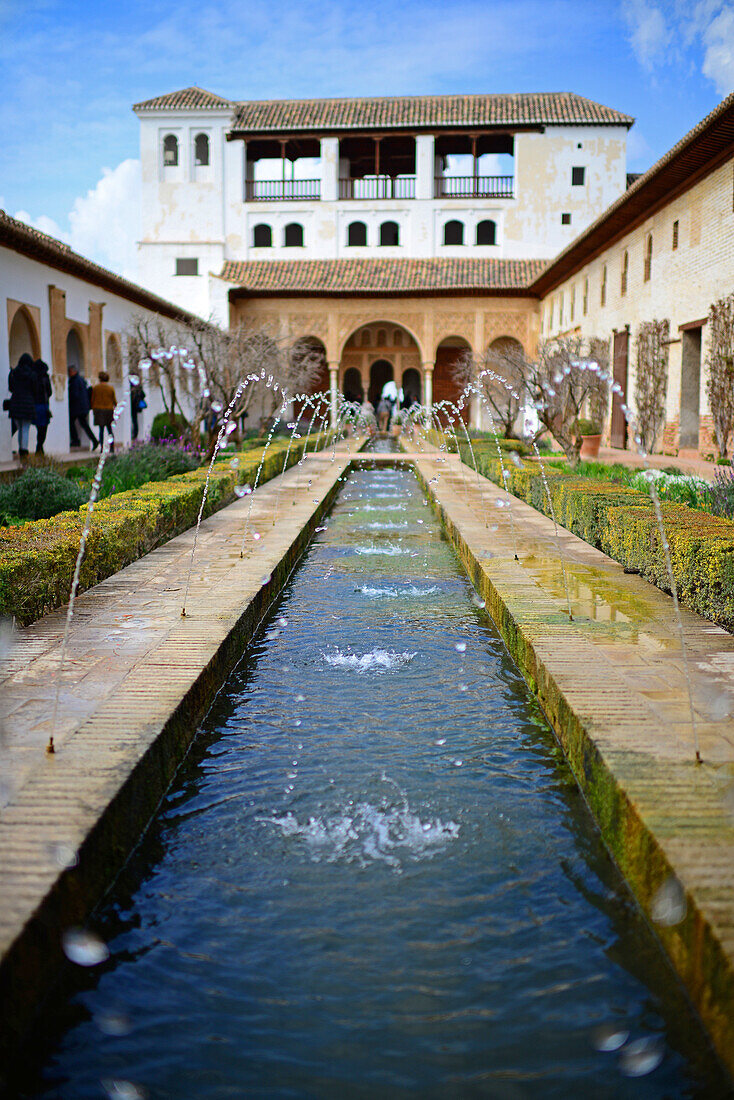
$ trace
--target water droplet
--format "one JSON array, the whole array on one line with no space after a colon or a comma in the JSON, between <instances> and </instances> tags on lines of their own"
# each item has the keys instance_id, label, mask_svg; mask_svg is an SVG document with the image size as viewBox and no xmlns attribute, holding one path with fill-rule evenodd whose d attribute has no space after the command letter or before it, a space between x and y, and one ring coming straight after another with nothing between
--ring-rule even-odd
<instances>
[{"instance_id":1,"label":"water droplet","mask_svg":"<svg viewBox=\"0 0 734 1100\"><path fill-rule=\"evenodd\" d=\"M592 1035L592 1043L595 1048L602 1052L613 1052L619 1050L625 1043L629 1037L629 1031L618 1025L609 1023L601 1025L595 1029Z\"/></svg>"},{"instance_id":2,"label":"water droplet","mask_svg":"<svg viewBox=\"0 0 734 1100\"><path fill-rule=\"evenodd\" d=\"M237 497L241 499L250 494L251 491L248 485L235 485L234 492Z\"/></svg>"},{"instance_id":3,"label":"water droplet","mask_svg":"<svg viewBox=\"0 0 734 1100\"><path fill-rule=\"evenodd\" d=\"M104 942L94 934L80 928L70 928L62 935L62 946L65 954L70 961L81 966L95 966L109 959L109 950Z\"/></svg>"},{"instance_id":4,"label":"water droplet","mask_svg":"<svg viewBox=\"0 0 734 1100\"><path fill-rule=\"evenodd\" d=\"M300 703L305 701L305 695L299 693L299 694L295 696L295 701Z\"/></svg>"},{"instance_id":5,"label":"water droplet","mask_svg":"<svg viewBox=\"0 0 734 1100\"><path fill-rule=\"evenodd\" d=\"M435 745L441 746L445 744L446 742L446 738L441 738L435 741Z\"/></svg>"},{"instance_id":6,"label":"water droplet","mask_svg":"<svg viewBox=\"0 0 734 1100\"><path fill-rule=\"evenodd\" d=\"M118 1079L106 1079L101 1082L102 1087L106 1093L109 1100L145 1100L148 1094L142 1087L126 1080Z\"/></svg>"},{"instance_id":7,"label":"water droplet","mask_svg":"<svg viewBox=\"0 0 734 1100\"><path fill-rule=\"evenodd\" d=\"M221 402L217 401L211 401L211 409L215 412L219 413L223 410L223 406Z\"/></svg>"},{"instance_id":8,"label":"water droplet","mask_svg":"<svg viewBox=\"0 0 734 1100\"><path fill-rule=\"evenodd\" d=\"M124 1013L112 1010L103 1010L96 1015L94 1019L96 1024L100 1031L109 1036L123 1036L129 1034L132 1028L132 1024L130 1018Z\"/></svg>"},{"instance_id":9,"label":"water droplet","mask_svg":"<svg viewBox=\"0 0 734 1100\"><path fill-rule=\"evenodd\" d=\"M669 876L657 891L652 901L651 914L654 921L661 925L671 927L680 923L685 917L687 908L685 894L681 884L675 876Z\"/></svg>"},{"instance_id":10,"label":"water droplet","mask_svg":"<svg viewBox=\"0 0 734 1100\"><path fill-rule=\"evenodd\" d=\"M499 529L497 524L493 524L488 526L488 528L487 528L489 532L495 532Z\"/></svg>"},{"instance_id":11,"label":"water droplet","mask_svg":"<svg viewBox=\"0 0 734 1100\"><path fill-rule=\"evenodd\" d=\"M455 767L459 767L463 766L463 762L461 759L457 759L452 762Z\"/></svg>"},{"instance_id":12,"label":"water droplet","mask_svg":"<svg viewBox=\"0 0 734 1100\"><path fill-rule=\"evenodd\" d=\"M236 457L232 458L229 464L232 469L236 469L240 466L240 461L239 457L235 456Z\"/></svg>"},{"instance_id":13,"label":"water droplet","mask_svg":"<svg viewBox=\"0 0 734 1100\"><path fill-rule=\"evenodd\" d=\"M466 692L468 689L468 685L464 683L463 683L459 685L459 691L462 692Z\"/></svg>"},{"instance_id":14,"label":"water droplet","mask_svg":"<svg viewBox=\"0 0 734 1100\"><path fill-rule=\"evenodd\" d=\"M498 498L494 501L497 508L503 508L507 506L507 502L504 499Z\"/></svg>"},{"instance_id":15,"label":"water droplet","mask_svg":"<svg viewBox=\"0 0 734 1100\"><path fill-rule=\"evenodd\" d=\"M466 643L462 642L457 642L454 647L457 652L462 653L466 651L467 647Z\"/></svg>"},{"instance_id":16,"label":"water droplet","mask_svg":"<svg viewBox=\"0 0 734 1100\"><path fill-rule=\"evenodd\" d=\"M276 624L282 629L288 626L288 620L284 616L280 616L276 621Z\"/></svg>"},{"instance_id":17,"label":"water droplet","mask_svg":"<svg viewBox=\"0 0 734 1100\"><path fill-rule=\"evenodd\" d=\"M511 460L518 468L522 467L522 462L520 457L517 452L513 451L511 454Z\"/></svg>"},{"instance_id":18,"label":"water droplet","mask_svg":"<svg viewBox=\"0 0 734 1100\"><path fill-rule=\"evenodd\" d=\"M129 377L129 381L131 385L137 386L140 380L138 376L132 373Z\"/></svg>"},{"instance_id":19,"label":"water droplet","mask_svg":"<svg viewBox=\"0 0 734 1100\"><path fill-rule=\"evenodd\" d=\"M47 844L47 851L55 866L62 870L76 866L78 862L78 853L72 846L60 842Z\"/></svg>"},{"instance_id":20,"label":"water droplet","mask_svg":"<svg viewBox=\"0 0 734 1100\"><path fill-rule=\"evenodd\" d=\"M236 430L237 426L236 422L232 421L227 424L225 431L225 435L229 435Z\"/></svg>"},{"instance_id":21,"label":"water droplet","mask_svg":"<svg viewBox=\"0 0 734 1100\"><path fill-rule=\"evenodd\" d=\"M261 586L262 585L266 585L270 583L271 579L271 575L267 574L269 575L263 575L260 579Z\"/></svg>"},{"instance_id":22,"label":"water droplet","mask_svg":"<svg viewBox=\"0 0 734 1100\"><path fill-rule=\"evenodd\" d=\"M663 1059L663 1049L661 1041L655 1037L646 1037L630 1042L622 1051L620 1057L620 1069L625 1076L632 1077L641 1077L650 1073L660 1065Z\"/></svg>"},{"instance_id":23,"label":"water droplet","mask_svg":"<svg viewBox=\"0 0 734 1100\"><path fill-rule=\"evenodd\" d=\"M259 541L262 537L260 533L256 532L254 532L252 536L255 541Z\"/></svg>"},{"instance_id":24,"label":"water droplet","mask_svg":"<svg viewBox=\"0 0 734 1100\"><path fill-rule=\"evenodd\" d=\"M297 719L293 722L296 727L300 727L302 725L302 721L301 719Z\"/></svg>"},{"instance_id":25,"label":"water droplet","mask_svg":"<svg viewBox=\"0 0 734 1100\"><path fill-rule=\"evenodd\" d=\"M480 596L475 592L472 596L472 601L475 607L479 609L484 609L486 606L486 601Z\"/></svg>"}]
</instances>

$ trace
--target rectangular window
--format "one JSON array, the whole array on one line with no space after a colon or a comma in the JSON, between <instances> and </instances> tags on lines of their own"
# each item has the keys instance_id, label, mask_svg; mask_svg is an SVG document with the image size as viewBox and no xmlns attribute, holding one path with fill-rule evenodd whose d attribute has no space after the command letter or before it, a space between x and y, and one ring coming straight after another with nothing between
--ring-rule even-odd
<instances>
[{"instance_id":1,"label":"rectangular window","mask_svg":"<svg viewBox=\"0 0 734 1100\"><path fill-rule=\"evenodd\" d=\"M571 225L571 213L561 213L561 225Z\"/></svg>"},{"instance_id":2,"label":"rectangular window","mask_svg":"<svg viewBox=\"0 0 734 1100\"><path fill-rule=\"evenodd\" d=\"M175 272L176 276L198 276L198 258L177 258Z\"/></svg>"},{"instance_id":3,"label":"rectangular window","mask_svg":"<svg viewBox=\"0 0 734 1100\"><path fill-rule=\"evenodd\" d=\"M672 231L672 249L677 251L679 240L679 221L675 220L673 224Z\"/></svg>"},{"instance_id":4,"label":"rectangular window","mask_svg":"<svg viewBox=\"0 0 734 1100\"><path fill-rule=\"evenodd\" d=\"M588 312L589 281L587 276L584 282L583 293L583 303L582 307L583 311L583 315L586 316Z\"/></svg>"},{"instance_id":5,"label":"rectangular window","mask_svg":"<svg viewBox=\"0 0 734 1100\"><path fill-rule=\"evenodd\" d=\"M575 283L570 290L570 322L572 323L575 318L576 288Z\"/></svg>"},{"instance_id":6,"label":"rectangular window","mask_svg":"<svg viewBox=\"0 0 734 1100\"><path fill-rule=\"evenodd\" d=\"M605 307L607 294L607 268L605 264L602 271L600 298L600 303L602 307Z\"/></svg>"},{"instance_id":7,"label":"rectangular window","mask_svg":"<svg viewBox=\"0 0 734 1100\"><path fill-rule=\"evenodd\" d=\"M583 186L585 183L585 167L572 167L572 186Z\"/></svg>"}]
</instances>

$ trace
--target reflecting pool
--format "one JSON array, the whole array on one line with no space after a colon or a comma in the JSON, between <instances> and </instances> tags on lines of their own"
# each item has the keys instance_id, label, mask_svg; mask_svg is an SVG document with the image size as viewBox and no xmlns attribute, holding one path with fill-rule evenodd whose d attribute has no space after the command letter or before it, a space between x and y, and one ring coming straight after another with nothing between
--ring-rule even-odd
<instances>
[{"instance_id":1,"label":"reflecting pool","mask_svg":"<svg viewBox=\"0 0 734 1100\"><path fill-rule=\"evenodd\" d=\"M110 947L110 959L80 975L38 1075L18 1095L68 1098L142 1096L171 1100L236 1097L381 1098L724 1097L727 1087L679 985L609 858L549 728L427 507L415 476L407 469L370 469L353 473L279 606L219 695L171 792L108 902L91 924Z\"/></svg>"}]
</instances>

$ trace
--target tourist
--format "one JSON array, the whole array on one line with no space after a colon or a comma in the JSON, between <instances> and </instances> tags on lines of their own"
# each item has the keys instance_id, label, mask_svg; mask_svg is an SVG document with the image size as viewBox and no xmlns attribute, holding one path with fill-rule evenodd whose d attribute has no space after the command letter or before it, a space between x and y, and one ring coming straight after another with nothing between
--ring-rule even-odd
<instances>
[{"instance_id":1,"label":"tourist","mask_svg":"<svg viewBox=\"0 0 734 1100\"><path fill-rule=\"evenodd\" d=\"M52 416L50 408L50 399L52 392L48 366L41 358L34 362L35 382L34 390L36 437L36 454L41 455L45 454L44 445L50 420Z\"/></svg>"},{"instance_id":2,"label":"tourist","mask_svg":"<svg viewBox=\"0 0 734 1100\"><path fill-rule=\"evenodd\" d=\"M137 440L139 432L139 413L147 407L145 399L145 392L140 382L131 380L130 385L130 403L132 427L132 439Z\"/></svg>"},{"instance_id":3,"label":"tourist","mask_svg":"<svg viewBox=\"0 0 734 1100\"><path fill-rule=\"evenodd\" d=\"M389 424L391 409L390 403L384 397L380 399L377 408L377 419L380 432L386 432Z\"/></svg>"},{"instance_id":4,"label":"tourist","mask_svg":"<svg viewBox=\"0 0 734 1100\"><path fill-rule=\"evenodd\" d=\"M88 415L90 407L89 389L75 364L69 364L68 369L68 392L69 410L70 442L71 448L79 448L81 444L77 428L80 427L91 441L93 451L99 444L88 424Z\"/></svg>"},{"instance_id":5,"label":"tourist","mask_svg":"<svg viewBox=\"0 0 734 1100\"><path fill-rule=\"evenodd\" d=\"M109 433L111 441L110 449L113 453L115 448L113 429L114 412L117 402L115 390L109 383L109 374L103 371L99 373L99 381L91 390L91 406L94 423L99 429L99 446L103 447L105 429Z\"/></svg>"},{"instance_id":6,"label":"tourist","mask_svg":"<svg viewBox=\"0 0 734 1100\"><path fill-rule=\"evenodd\" d=\"M29 432L35 416L35 405L34 388L35 380L34 361L28 353L24 353L20 357L16 367L10 370L8 384L10 397L3 403L11 419L12 432L18 431L18 454L21 459L28 455Z\"/></svg>"}]
</instances>

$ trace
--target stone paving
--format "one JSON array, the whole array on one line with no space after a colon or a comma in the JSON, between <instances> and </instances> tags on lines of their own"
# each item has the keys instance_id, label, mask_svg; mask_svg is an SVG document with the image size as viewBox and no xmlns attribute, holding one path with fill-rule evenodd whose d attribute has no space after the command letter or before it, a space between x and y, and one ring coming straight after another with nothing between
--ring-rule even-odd
<instances>
[{"instance_id":1,"label":"stone paving","mask_svg":"<svg viewBox=\"0 0 734 1100\"><path fill-rule=\"evenodd\" d=\"M0 1007L0 1018L11 1035L43 988L61 929L83 920L160 799L210 698L296 562L357 448L320 453L259 489L253 500L253 529L263 536L241 560L239 551L248 498L223 509L202 524L186 618L181 617L182 593L193 537L190 530L80 597L60 692L58 721L51 723L64 615L55 612L25 631L0 668L5 725L0 740ZM411 455L369 455L371 462L413 461L474 581L530 685L536 690L614 855L648 915L660 917L660 888L681 883L686 902L675 923L654 924L728 1067L734 1064L734 637L689 612L681 612L693 679L696 719L704 764L696 766L683 662L671 598L572 535L531 509L470 469L415 439ZM44 746L53 732L57 752L47 756ZM277 493L281 523L272 528ZM573 618L566 614L567 583Z\"/></svg>"}]
</instances>

